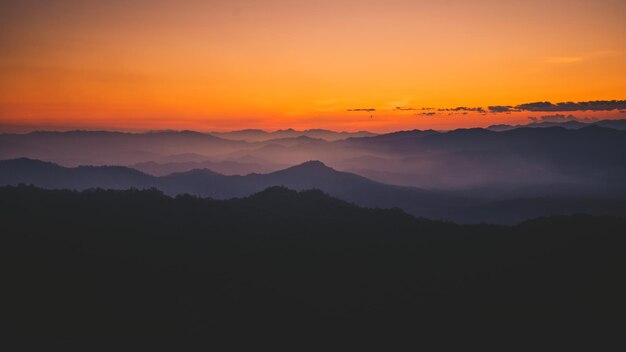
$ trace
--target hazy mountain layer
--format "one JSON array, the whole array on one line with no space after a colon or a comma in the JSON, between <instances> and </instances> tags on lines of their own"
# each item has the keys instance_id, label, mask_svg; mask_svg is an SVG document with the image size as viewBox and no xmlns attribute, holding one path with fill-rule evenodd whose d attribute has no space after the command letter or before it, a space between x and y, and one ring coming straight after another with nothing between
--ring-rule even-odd
<instances>
[{"instance_id":1,"label":"hazy mountain layer","mask_svg":"<svg viewBox=\"0 0 626 352\"><path fill-rule=\"evenodd\" d=\"M130 168L105 166L101 167L85 166L74 168L65 168L55 164L28 159L0 160L0 185L30 184L51 189L71 189L82 190L91 188L120 189L136 188L141 189L156 188L170 195L189 194L216 199L226 199L248 196L271 186L284 186L296 190L319 189L337 198L363 206L385 208L398 207L414 215L428 218L449 220L466 223L482 222L512 224L531 218L545 215L582 213L604 215L626 216L626 196L618 194L607 195L593 190L582 191L577 187L557 189L553 186L546 190L534 188L518 190L514 192L500 191L500 195L486 190L482 192L444 192L383 184L354 174L337 171L318 161L312 161L290 168L266 174L256 174L227 176L205 169L200 169L158 177L149 175Z\"/></svg>"},{"instance_id":2,"label":"hazy mountain layer","mask_svg":"<svg viewBox=\"0 0 626 352\"><path fill-rule=\"evenodd\" d=\"M210 134L232 140L238 140L250 142L259 142L277 139L303 137L307 137L329 141L334 141L354 137L363 137L374 136L375 134L366 131L352 132L337 132L329 130L319 129L313 129L301 131L292 129L280 130L270 132L257 129L249 129L245 130L224 132L213 132Z\"/></svg>"},{"instance_id":3,"label":"hazy mountain layer","mask_svg":"<svg viewBox=\"0 0 626 352\"><path fill-rule=\"evenodd\" d=\"M267 173L311 160L319 160L337 170L352 172L379 182L426 189L468 191L489 189L511 193L520 188L553 188L557 190L579 188L582 193L589 189L606 194L625 193L626 187L622 181L626 176L626 131L600 126L607 125L619 126L621 121L606 121L575 129L559 127L534 128L526 127L497 132L486 129L468 129L445 132L429 131L404 131L369 137L349 138L332 142L308 136L284 137L258 142L235 141L195 132L166 132L139 134L108 132L39 132L22 135L0 135L0 159L10 159L24 157L54 162L64 166L93 165L119 165L130 166L155 175L165 175L171 172L184 172L199 168L206 168L229 175L244 175L250 173ZM561 195L581 195L566 192Z\"/></svg>"}]
</instances>

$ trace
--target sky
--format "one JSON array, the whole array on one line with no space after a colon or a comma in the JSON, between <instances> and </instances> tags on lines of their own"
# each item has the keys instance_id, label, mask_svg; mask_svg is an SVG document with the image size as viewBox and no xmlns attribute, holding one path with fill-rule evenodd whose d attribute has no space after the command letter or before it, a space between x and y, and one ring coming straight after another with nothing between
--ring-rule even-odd
<instances>
[{"instance_id":1,"label":"sky","mask_svg":"<svg viewBox=\"0 0 626 352\"><path fill-rule=\"evenodd\" d=\"M473 0L310 0L148 1L0 0L0 131L84 129L110 129L134 131L166 129L212 131L258 128L270 130L289 128L318 128L382 132L403 129L446 129L522 123L544 119L626 118L625 108L618 104L608 110L552 109L542 111L514 108L536 102L579 102L626 99L626 1L620 0ZM507 106L511 108L490 110L488 106Z\"/></svg>"}]
</instances>

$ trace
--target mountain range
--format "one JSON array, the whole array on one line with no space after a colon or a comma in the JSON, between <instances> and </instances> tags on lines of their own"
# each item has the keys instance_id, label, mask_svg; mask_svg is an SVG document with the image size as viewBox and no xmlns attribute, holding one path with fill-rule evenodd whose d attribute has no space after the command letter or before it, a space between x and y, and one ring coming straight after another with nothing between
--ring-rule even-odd
<instances>
[{"instance_id":1,"label":"mountain range","mask_svg":"<svg viewBox=\"0 0 626 352\"><path fill-rule=\"evenodd\" d=\"M528 124L514 125L501 124L497 125L492 125L486 128L493 131L505 131L520 128L535 128L558 127L569 129L579 129L593 125L603 127L621 130L626 130L626 120L622 119L620 120L604 120L589 122L586 121L572 120L560 122L532 122Z\"/></svg>"},{"instance_id":2,"label":"mountain range","mask_svg":"<svg viewBox=\"0 0 626 352\"><path fill-rule=\"evenodd\" d=\"M538 186L558 184L576 184L584 188L619 188L625 175L626 155L626 131L605 127L598 123L576 129L569 129L562 126L539 128L523 127L498 132L487 129L462 129L444 132L430 130L403 131L368 137L354 137L333 141L305 136L278 138L260 142L226 139L207 134L188 131L135 134L131 133L75 131L71 132L35 132L23 135L0 134L0 159L13 159L23 157L53 162L68 167L83 165L119 165L132 167L157 176L203 168L229 175L241 175L272 172L310 160L319 160L336 169L354 173L384 183L431 189L454 190L493 187L504 188L511 184L519 186ZM604 124L618 126L625 120L605 120Z\"/></svg>"},{"instance_id":3,"label":"mountain range","mask_svg":"<svg viewBox=\"0 0 626 352\"><path fill-rule=\"evenodd\" d=\"M222 132L211 132L212 135L233 140L239 140L251 142L259 142L278 139L304 137L308 137L316 139L321 139L327 141L335 141L353 137L364 137L375 136L376 134L367 131L349 132L339 132L321 129L312 129L300 131L292 129L279 130L270 132L258 129L247 129L245 130Z\"/></svg>"},{"instance_id":4,"label":"mountain range","mask_svg":"<svg viewBox=\"0 0 626 352\"><path fill-rule=\"evenodd\" d=\"M509 224L544 215L584 213L599 215L626 215L626 197L618 194L608 195L591 193L569 192L558 194L542 191L523 191L528 197L513 197L504 192L501 198L488 193L431 190L391 185L377 182L355 174L335 170L318 161L311 161L289 168L265 174L225 175L206 169L198 169L186 172L178 172L159 177L146 174L134 169L118 166L86 166L67 168L52 163L23 158L0 161L0 185L30 184L45 188L83 190L93 188L116 189L143 189L156 188L170 195L188 194L216 199L227 199L244 197L274 186L282 186L297 190L318 189L335 197L361 206L383 208L400 208L415 216L469 223L485 222Z\"/></svg>"}]
</instances>

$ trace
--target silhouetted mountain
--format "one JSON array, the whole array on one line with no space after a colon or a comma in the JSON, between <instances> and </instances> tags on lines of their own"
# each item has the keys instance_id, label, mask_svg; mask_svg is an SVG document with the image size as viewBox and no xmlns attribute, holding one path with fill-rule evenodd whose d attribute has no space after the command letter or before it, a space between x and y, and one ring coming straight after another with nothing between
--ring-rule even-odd
<instances>
[{"instance_id":1,"label":"silhouetted mountain","mask_svg":"<svg viewBox=\"0 0 626 352\"><path fill-rule=\"evenodd\" d=\"M594 123L594 125L600 126L602 127L615 129L622 130L626 131L626 119L622 119L618 120L602 120Z\"/></svg>"},{"instance_id":2,"label":"silhouetted mountain","mask_svg":"<svg viewBox=\"0 0 626 352\"><path fill-rule=\"evenodd\" d=\"M592 124L573 120L573 121L559 122L533 122L528 124L514 125L508 125L504 124L498 125L493 125L486 128L490 130L498 132L506 131L518 128L539 128L556 127L560 127L568 129L578 129L589 126Z\"/></svg>"},{"instance_id":3,"label":"silhouetted mountain","mask_svg":"<svg viewBox=\"0 0 626 352\"><path fill-rule=\"evenodd\" d=\"M300 136L296 137L292 137L272 139L258 143L265 145L270 144L275 144L283 146L287 146L308 145L321 145L327 142L326 140L319 138L313 138L306 136Z\"/></svg>"},{"instance_id":4,"label":"silhouetted mountain","mask_svg":"<svg viewBox=\"0 0 626 352\"><path fill-rule=\"evenodd\" d=\"M457 221L467 223L486 222L506 224L516 223L532 217L559 214L587 213L597 215L626 215L626 209L623 205L625 196L618 194L606 194L599 196L597 190L588 190L584 197L574 198L570 195L575 193L579 186L574 186L574 191L553 186L547 190L521 189L517 192L498 191L503 195L491 194L489 188L472 192L444 192L389 185L373 181L355 174L337 171L318 161L311 161L286 169L266 174L256 174L227 176L207 169L200 169L176 173L161 177L154 177L126 167L88 167L66 168L50 163L27 159L0 161L0 185L32 184L44 188L84 190L90 188L121 189L135 188L140 189L157 188L170 195L189 194L217 199L227 199L247 196L273 186L283 186L298 190L318 189L340 199L367 207L390 208L398 207L416 216ZM551 196L528 201L527 197L541 197L546 194Z\"/></svg>"},{"instance_id":5,"label":"silhouetted mountain","mask_svg":"<svg viewBox=\"0 0 626 352\"><path fill-rule=\"evenodd\" d=\"M535 128L558 127L569 129L578 129L590 126L592 125L620 130L626 130L626 120L602 120L595 122L583 122L576 120L570 120L572 121L558 122L534 122L526 124L514 125L505 125L507 124L493 125L486 128L490 130L498 132L506 131L518 128Z\"/></svg>"},{"instance_id":6,"label":"silhouetted mountain","mask_svg":"<svg viewBox=\"0 0 626 352\"><path fill-rule=\"evenodd\" d=\"M433 130L428 130L424 131L420 130L413 130L411 131L401 131L369 137L358 137L350 138L344 141L337 142L338 145L352 147L362 147L368 149L378 149L383 150L392 149L403 143L407 147L409 147L417 140L422 137L428 136L441 133Z\"/></svg>"},{"instance_id":7,"label":"silhouetted mountain","mask_svg":"<svg viewBox=\"0 0 626 352\"><path fill-rule=\"evenodd\" d=\"M280 130L269 132L257 129L248 129L244 130L227 132L214 132L211 134L221 137L233 140L238 140L250 142L257 142L268 141L274 139L282 139L303 137L307 137L315 139L320 139L328 141L333 141L340 140L352 137L359 137L374 136L375 134L366 131L352 132L338 132L320 129L314 129L299 131L292 129Z\"/></svg>"},{"instance_id":8,"label":"silhouetted mountain","mask_svg":"<svg viewBox=\"0 0 626 352\"><path fill-rule=\"evenodd\" d=\"M569 130L557 127L545 128L522 128L501 132L478 129L458 130L405 139L392 139L383 143L367 139L352 139L341 142L345 144L344 148L354 148L357 141L359 148L375 153L383 152L397 160L397 165L382 167L364 164L360 169L375 171L383 171L414 175L415 183L448 189L467 188L505 184L513 180L523 185L557 183L576 183L587 185L621 187L619 179L626 177L626 132L593 125L576 130Z\"/></svg>"},{"instance_id":9,"label":"silhouetted mountain","mask_svg":"<svg viewBox=\"0 0 626 352\"><path fill-rule=\"evenodd\" d=\"M224 175L246 175L252 173L266 173L274 171L285 167L281 165L272 164L268 162L262 163L252 163L229 161L203 161L199 162L176 162L162 163L150 162L134 164L129 166L130 167L151 175L158 176L164 176L173 173L190 171L196 169L209 169Z\"/></svg>"},{"instance_id":10,"label":"silhouetted mountain","mask_svg":"<svg viewBox=\"0 0 626 352\"><path fill-rule=\"evenodd\" d=\"M29 184L51 189L69 189L82 190L92 188L115 189L144 188L151 188L160 186L158 179L133 169L117 166L82 166L74 168L66 168L52 163L22 158L11 160L0 160L0 185L15 185L20 183Z\"/></svg>"},{"instance_id":11,"label":"silhouetted mountain","mask_svg":"<svg viewBox=\"0 0 626 352\"><path fill-rule=\"evenodd\" d=\"M398 210L364 209L330 197L318 191L295 192L277 186L241 200L218 201L187 196L170 198L157 191L51 191L24 187L0 187L0 256L5 264L2 268L5 329L5 344L26 347L38 344L79 346L83 349L129 346L141 349L191 349L201 343L202 348L236 349L283 342L289 349L322 349L341 340L353 347L418 347L433 339L441 346L452 336L463 337L464 345L472 337L493 339L501 335L518 346L541 330L561 346L580 343L571 334L588 336L595 328L603 332L603 340L592 339L596 347L611 337L622 339L621 318L626 313L625 288L620 279L625 267L626 219L582 216L541 218L512 227L478 225L466 226L416 219ZM315 170L323 167L315 163L305 166Z\"/></svg>"},{"instance_id":12,"label":"silhouetted mountain","mask_svg":"<svg viewBox=\"0 0 626 352\"><path fill-rule=\"evenodd\" d=\"M247 143L222 139L211 135L191 131L171 132L129 133L98 131L72 131L68 132L34 132L24 135L0 134L0 143L10 145L0 150L0 158L4 159L20 157L26 157L58 162L70 166L85 164L99 165L108 164L130 164L155 160L171 154L195 153L209 156L246 148Z\"/></svg>"},{"instance_id":13,"label":"silhouetted mountain","mask_svg":"<svg viewBox=\"0 0 626 352\"><path fill-rule=\"evenodd\" d=\"M317 161L311 161L283 170L267 174L251 174L244 176L227 176L205 169L171 174L163 177L154 177L129 168L119 167L88 167L66 168L50 163L27 159L0 161L0 185L31 184L45 188L72 189L80 190L97 187L102 188L120 189L137 188L142 189L155 187L169 194L174 195L185 193L218 199L224 199L247 196L273 186L285 186L296 190L319 189L341 199L365 206L389 208L400 207L414 214L425 216L442 216L441 209L448 206L451 202L458 206L470 202L464 198L451 196L441 192L431 192L413 188L393 186L375 182L354 174L336 171Z\"/></svg>"},{"instance_id":14,"label":"silhouetted mountain","mask_svg":"<svg viewBox=\"0 0 626 352\"><path fill-rule=\"evenodd\" d=\"M87 165L133 165L145 171L161 175L171 172L184 172L196 167L209 169L225 174L267 173L289 165L296 165L308 160L319 160L337 170L354 172L380 182L424 189L451 191L479 189L488 194L495 193L495 189L536 187L544 190L548 184L561 189L570 188L575 192L565 195L577 197L590 195L590 190L595 190L597 196L626 193L626 186L622 181L626 176L626 132L596 124L574 130L557 127L535 128L520 128L499 132L482 129L461 129L447 132L425 131L404 131L371 137L353 138L332 142L307 136L292 137L252 143L227 140L196 132L166 132L137 134L101 132L36 133L23 135L0 135L0 155L6 158L29 157L58 163L65 166ZM260 166L240 166L239 163L256 163ZM579 185L579 193L568 185ZM239 194L242 192L222 192L226 194ZM145 163L172 164L165 166ZM246 190L258 191L254 186Z\"/></svg>"},{"instance_id":15,"label":"silhouetted mountain","mask_svg":"<svg viewBox=\"0 0 626 352\"><path fill-rule=\"evenodd\" d=\"M437 217L442 216L442 208L447 207L452 203L459 205L469 204L470 200L440 192L433 192L413 188L388 185L376 182L357 175L338 171L328 167L319 161L310 161L293 167L267 174L252 174L243 176L204 175L193 172L173 174L165 177L170 188L165 189L171 194L189 193L219 199L226 199L236 197L243 197L273 186L284 186L296 190L319 189L338 198L364 206L388 208L399 207L413 214L422 216Z\"/></svg>"}]
</instances>

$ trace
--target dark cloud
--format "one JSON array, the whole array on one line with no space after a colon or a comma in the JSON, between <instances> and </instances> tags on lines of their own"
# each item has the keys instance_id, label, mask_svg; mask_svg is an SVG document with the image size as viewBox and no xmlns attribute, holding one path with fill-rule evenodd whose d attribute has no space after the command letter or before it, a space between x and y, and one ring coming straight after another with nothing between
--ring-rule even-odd
<instances>
[{"instance_id":1,"label":"dark cloud","mask_svg":"<svg viewBox=\"0 0 626 352\"><path fill-rule=\"evenodd\" d=\"M473 112L486 113L486 111L481 107L456 107L454 108L445 108L438 109L438 111L457 112Z\"/></svg>"},{"instance_id":2,"label":"dark cloud","mask_svg":"<svg viewBox=\"0 0 626 352\"><path fill-rule=\"evenodd\" d=\"M626 109L626 100L611 100L609 101L598 101L576 102L562 102L554 104L550 102L540 102L521 104L515 107L516 109L525 111L540 112L559 112L582 111L608 111Z\"/></svg>"},{"instance_id":3,"label":"dark cloud","mask_svg":"<svg viewBox=\"0 0 626 352\"><path fill-rule=\"evenodd\" d=\"M501 113L519 111L516 109L512 106L488 106L488 110L493 113Z\"/></svg>"},{"instance_id":4,"label":"dark cloud","mask_svg":"<svg viewBox=\"0 0 626 352\"><path fill-rule=\"evenodd\" d=\"M377 110L373 108L356 108L354 109L349 109L346 111L353 112L374 112Z\"/></svg>"},{"instance_id":5,"label":"dark cloud","mask_svg":"<svg viewBox=\"0 0 626 352\"><path fill-rule=\"evenodd\" d=\"M441 113L445 112L449 115L461 114L466 115L470 112L474 112L482 114L492 113L493 114L504 113L509 114L515 112L552 112L556 113L563 112L590 111L610 111L619 110L619 113L626 113L626 100L599 100L595 101L571 102L565 102L553 103L548 101L540 102L527 103L514 106L510 105L493 105L486 108L480 107L470 107L462 106L451 108L438 108L424 107L418 108L397 106L392 111L423 111L417 116L433 116L437 115L434 111ZM582 121L589 122L596 121L593 119L583 119L570 115L555 114L538 117L530 117L531 121L542 122ZM373 112L378 111L374 108L354 108L346 110L350 112Z\"/></svg>"},{"instance_id":6,"label":"dark cloud","mask_svg":"<svg viewBox=\"0 0 626 352\"><path fill-rule=\"evenodd\" d=\"M599 120L596 118L578 118L571 114L567 115L561 114L555 114L553 115L545 115L538 118L536 117L529 117L530 120L534 122L554 122L558 123L561 122L576 121L581 122L595 122Z\"/></svg>"}]
</instances>

